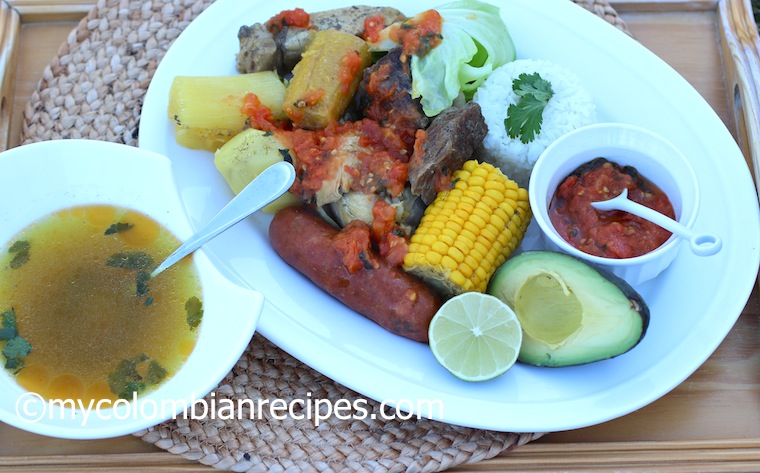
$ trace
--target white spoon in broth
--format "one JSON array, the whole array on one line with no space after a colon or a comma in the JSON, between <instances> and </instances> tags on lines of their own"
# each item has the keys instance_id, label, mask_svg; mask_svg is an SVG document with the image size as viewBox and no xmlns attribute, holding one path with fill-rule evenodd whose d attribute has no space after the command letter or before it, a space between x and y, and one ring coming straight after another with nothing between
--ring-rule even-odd
<instances>
[{"instance_id":1,"label":"white spoon in broth","mask_svg":"<svg viewBox=\"0 0 760 473\"><path fill-rule=\"evenodd\" d=\"M287 191L295 181L295 171L292 165L283 161L269 166L241 191L209 221L151 272L150 278L153 278L218 235L237 223L275 200Z\"/></svg>"},{"instance_id":2,"label":"white spoon in broth","mask_svg":"<svg viewBox=\"0 0 760 473\"><path fill-rule=\"evenodd\" d=\"M622 192L617 197L604 201L591 202L591 205L598 210L619 210L627 212L649 221L690 242L691 251L698 256L708 256L713 255L719 252L722 246L721 240L717 235L708 233L700 234L696 234L680 223L656 211L634 201L628 199L628 189L624 188Z\"/></svg>"}]
</instances>

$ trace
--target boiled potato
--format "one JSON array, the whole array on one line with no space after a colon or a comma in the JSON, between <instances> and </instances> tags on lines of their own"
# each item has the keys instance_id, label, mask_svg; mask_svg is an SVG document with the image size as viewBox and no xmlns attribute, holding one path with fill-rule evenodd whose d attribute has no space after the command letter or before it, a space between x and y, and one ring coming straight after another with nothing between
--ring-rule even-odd
<instances>
[{"instance_id":1,"label":"boiled potato","mask_svg":"<svg viewBox=\"0 0 760 473\"><path fill-rule=\"evenodd\" d=\"M290 156L290 152L273 133L263 131L255 129L248 129L236 135L215 152L214 164L222 175L233 192L237 194L266 168L280 161L284 161L286 156ZM288 191L276 200L262 209L266 213L275 213L282 208L300 203L299 199Z\"/></svg>"}]
</instances>

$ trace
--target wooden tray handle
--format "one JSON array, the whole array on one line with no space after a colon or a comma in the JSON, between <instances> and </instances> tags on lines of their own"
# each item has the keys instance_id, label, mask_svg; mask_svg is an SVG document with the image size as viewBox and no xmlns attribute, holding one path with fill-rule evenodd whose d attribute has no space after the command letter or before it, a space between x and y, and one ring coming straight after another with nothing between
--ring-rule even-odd
<instances>
[{"instance_id":1,"label":"wooden tray handle","mask_svg":"<svg viewBox=\"0 0 760 473\"><path fill-rule=\"evenodd\" d=\"M738 143L745 156L748 165L754 176L756 188L760 189L760 44L757 25L754 20L750 0L720 0L718 7L718 25L720 32L728 100Z\"/></svg>"}]
</instances>

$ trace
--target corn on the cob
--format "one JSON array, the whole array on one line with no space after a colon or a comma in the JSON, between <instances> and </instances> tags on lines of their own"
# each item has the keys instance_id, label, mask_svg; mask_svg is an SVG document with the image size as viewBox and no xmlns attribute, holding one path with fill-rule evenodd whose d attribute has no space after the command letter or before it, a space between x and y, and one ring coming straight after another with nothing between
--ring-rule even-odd
<instances>
[{"instance_id":1,"label":"corn on the cob","mask_svg":"<svg viewBox=\"0 0 760 473\"><path fill-rule=\"evenodd\" d=\"M501 171L490 164L470 160L453 175L454 188L450 190L439 192L434 201L426 210L419 226L410 239L409 251L404 260L404 268L449 295L472 291L485 292L489 280L495 271L520 244L532 215L529 204L527 191L505 176Z\"/></svg>"}]
</instances>

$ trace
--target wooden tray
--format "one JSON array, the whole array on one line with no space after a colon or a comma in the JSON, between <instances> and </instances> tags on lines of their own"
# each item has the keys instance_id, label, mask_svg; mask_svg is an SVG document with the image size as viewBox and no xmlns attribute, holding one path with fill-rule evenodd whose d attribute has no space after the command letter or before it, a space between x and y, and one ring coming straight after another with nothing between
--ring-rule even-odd
<instances>
[{"instance_id":1,"label":"wooden tray","mask_svg":"<svg viewBox=\"0 0 760 473\"><path fill-rule=\"evenodd\" d=\"M760 471L760 296L756 287L735 327L712 357L694 374L668 395L639 411L605 424L573 431L553 433L512 452L478 464L460 467L451 471L610 471ZM756 26L752 18L749 0L611 0L614 7L638 40L674 67L705 97L734 135L757 179L760 174L760 64ZM72 29L91 7L95 0L63 1L49 0L8 0L0 3L0 68L3 72L0 87L0 149L17 145L22 111L43 70ZM157 449L132 436L96 441L70 441L37 436L0 423L0 468L10 471L74 471L91 470L128 471L208 471L212 469Z\"/></svg>"}]
</instances>

